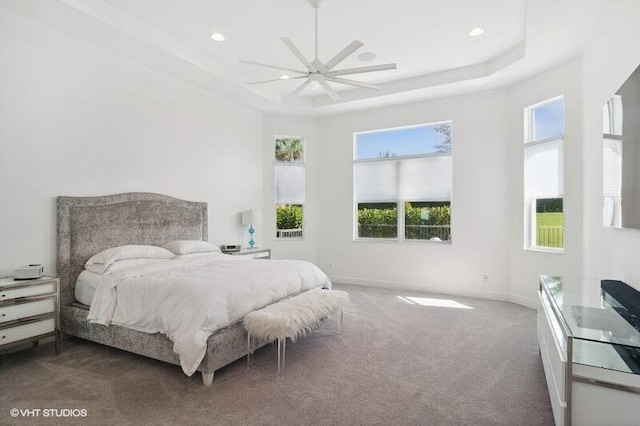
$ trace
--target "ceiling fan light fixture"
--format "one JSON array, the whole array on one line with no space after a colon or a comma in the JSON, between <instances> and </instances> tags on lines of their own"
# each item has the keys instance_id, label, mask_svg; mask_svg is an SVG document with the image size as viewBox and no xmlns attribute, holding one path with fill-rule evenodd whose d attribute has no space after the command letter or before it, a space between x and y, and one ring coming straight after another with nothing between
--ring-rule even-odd
<instances>
[{"instance_id":1,"label":"ceiling fan light fixture","mask_svg":"<svg viewBox=\"0 0 640 426\"><path fill-rule=\"evenodd\" d=\"M226 40L226 38L223 34L218 32L215 32L211 34L211 39L218 42L221 42Z\"/></svg>"},{"instance_id":2,"label":"ceiling fan light fixture","mask_svg":"<svg viewBox=\"0 0 640 426\"><path fill-rule=\"evenodd\" d=\"M294 90L285 99L295 96L308 86L320 86L332 100L336 101L340 100L339 95L328 82L337 83L354 87L380 90L380 86L372 84L338 77L344 75L386 70L396 69L396 63L341 69L333 69L364 45L361 41L355 40L340 51L327 62L323 62L318 59L318 8L321 0L309 0L314 9L315 19L315 58L310 60L303 54L289 38L284 37L280 39L304 68L302 70L289 68L244 60L240 60L240 62L268 68L283 70L292 73L293 78L286 74L277 79L251 82L247 84L259 84L288 79L306 79ZM375 59L375 55L371 52L366 52L358 57L365 61Z\"/></svg>"},{"instance_id":3,"label":"ceiling fan light fixture","mask_svg":"<svg viewBox=\"0 0 640 426\"><path fill-rule=\"evenodd\" d=\"M471 29L468 34L471 37L476 37L481 35L485 32L484 28L478 27Z\"/></svg>"},{"instance_id":4,"label":"ceiling fan light fixture","mask_svg":"<svg viewBox=\"0 0 640 426\"><path fill-rule=\"evenodd\" d=\"M376 55L372 52L364 52L360 54L356 57L361 61L363 61L367 62L375 59L376 57Z\"/></svg>"}]
</instances>

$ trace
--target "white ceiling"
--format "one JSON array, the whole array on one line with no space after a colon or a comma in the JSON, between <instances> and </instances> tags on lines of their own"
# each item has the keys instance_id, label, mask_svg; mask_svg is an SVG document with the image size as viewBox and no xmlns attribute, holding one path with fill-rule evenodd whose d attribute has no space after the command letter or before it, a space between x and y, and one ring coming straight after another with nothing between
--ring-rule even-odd
<instances>
[{"instance_id":1,"label":"white ceiling","mask_svg":"<svg viewBox=\"0 0 640 426\"><path fill-rule=\"evenodd\" d=\"M0 7L45 24L60 32L181 80L196 87L263 110L314 115L321 115L508 85L576 56L597 33L599 22L616 0L323 0L319 10L319 60L326 61L354 40L361 40L365 45L335 68L339 69L395 62L398 69L350 76L355 80L380 84L383 90L375 91L330 83L342 98L335 103L319 88L309 87L293 100L284 98L304 80L279 81L258 85L247 85L252 81L278 78L282 72L237 62L242 59L290 68L304 69L281 41L281 37L289 37L310 61L314 57L314 10L307 0L37 0L0 0ZM356 59L361 52L374 52L376 59L367 63ZM228 40L222 43L211 41L210 34L215 31L224 33ZM473 38L467 32L475 27L485 28L485 35Z\"/></svg>"}]
</instances>

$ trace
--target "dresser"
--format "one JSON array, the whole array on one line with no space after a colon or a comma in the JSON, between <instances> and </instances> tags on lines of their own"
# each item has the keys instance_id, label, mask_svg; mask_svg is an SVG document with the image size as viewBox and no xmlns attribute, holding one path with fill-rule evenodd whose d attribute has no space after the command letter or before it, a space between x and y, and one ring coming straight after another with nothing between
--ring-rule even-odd
<instances>
[{"instance_id":1,"label":"dresser","mask_svg":"<svg viewBox=\"0 0 640 426\"><path fill-rule=\"evenodd\" d=\"M638 292L618 281L546 276L540 276L537 332L540 351L556 425L607 426L640 424L640 347L640 326L638 314L638 296L629 297L629 293Z\"/></svg>"},{"instance_id":2,"label":"dresser","mask_svg":"<svg viewBox=\"0 0 640 426\"><path fill-rule=\"evenodd\" d=\"M42 339L55 336L55 351L58 355L60 351L59 313L59 278L43 277L38 279L31 280L17 281L12 278L6 278L0 279L0 351L25 344L32 343L36 344Z\"/></svg>"}]
</instances>

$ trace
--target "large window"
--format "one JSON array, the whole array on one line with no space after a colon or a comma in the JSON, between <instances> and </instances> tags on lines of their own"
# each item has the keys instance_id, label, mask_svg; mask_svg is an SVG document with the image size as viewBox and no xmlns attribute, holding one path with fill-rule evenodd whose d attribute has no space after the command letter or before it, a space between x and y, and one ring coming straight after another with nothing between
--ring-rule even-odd
<instances>
[{"instance_id":1,"label":"large window","mask_svg":"<svg viewBox=\"0 0 640 426\"><path fill-rule=\"evenodd\" d=\"M417 240L446 241L451 240L451 195L452 187L451 122L438 123L354 134L354 239Z\"/></svg>"},{"instance_id":2,"label":"large window","mask_svg":"<svg viewBox=\"0 0 640 426\"><path fill-rule=\"evenodd\" d=\"M564 186L564 99L559 97L525 109L524 184L525 222L525 248L537 249L554 251L564 249L564 212L563 208Z\"/></svg>"},{"instance_id":3,"label":"large window","mask_svg":"<svg viewBox=\"0 0 640 426\"><path fill-rule=\"evenodd\" d=\"M276 239L301 239L303 235L303 208L305 201L305 181L304 140L299 137L275 137L275 191L276 213Z\"/></svg>"}]
</instances>

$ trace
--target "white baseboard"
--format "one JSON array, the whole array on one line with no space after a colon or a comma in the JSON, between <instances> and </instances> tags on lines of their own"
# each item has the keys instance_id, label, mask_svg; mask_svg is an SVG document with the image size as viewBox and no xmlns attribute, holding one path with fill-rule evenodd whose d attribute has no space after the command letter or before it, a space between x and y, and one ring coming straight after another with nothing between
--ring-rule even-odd
<instances>
[{"instance_id":1,"label":"white baseboard","mask_svg":"<svg viewBox=\"0 0 640 426\"><path fill-rule=\"evenodd\" d=\"M398 290L402 290L426 292L450 295L454 295L472 297L511 302L517 304L533 309L537 309L537 300L507 293L499 292L472 290L460 288L426 285L422 285L400 282L355 278L351 277L329 276L333 283L375 287Z\"/></svg>"},{"instance_id":2,"label":"white baseboard","mask_svg":"<svg viewBox=\"0 0 640 426\"><path fill-rule=\"evenodd\" d=\"M507 293L488 291L482 291L451 287L445 287L429 285L422 285L400 282L386 281L348 277L334 276L330 276L331 282L339 284L348 284L400 290L405 290L425 292L472 297L503 301L507 301L526 305L524 306L531 307L527 304L521 303L518 301L514 301L511 295ZM531 306L536 307L535 303Z\"/></svg>"},{"instance_id":3,"label":"white baseboard","mask_svg":"<svg viewBox=\"0 0 640 426\"><path fill-rule=\"evenodd\" d=\"M521 305L537 310L537 300L521 296L515 295L510 295L510 299L508 300L513 303Z\"/></svg>"}]
</instances>

